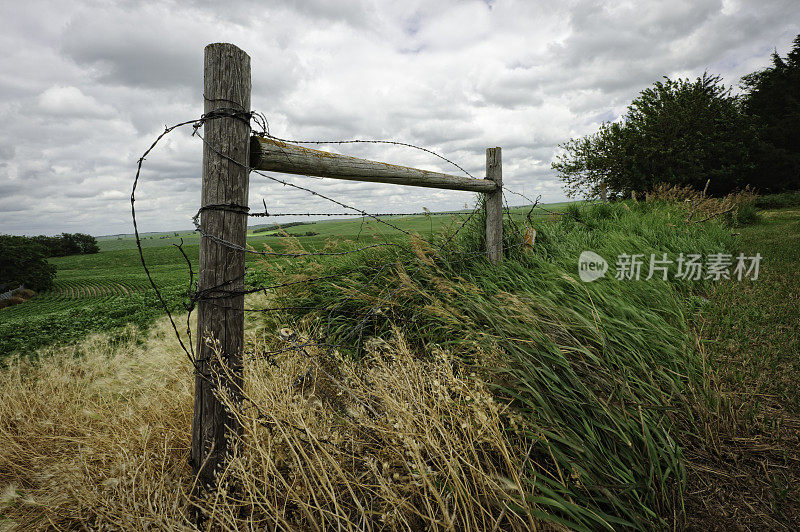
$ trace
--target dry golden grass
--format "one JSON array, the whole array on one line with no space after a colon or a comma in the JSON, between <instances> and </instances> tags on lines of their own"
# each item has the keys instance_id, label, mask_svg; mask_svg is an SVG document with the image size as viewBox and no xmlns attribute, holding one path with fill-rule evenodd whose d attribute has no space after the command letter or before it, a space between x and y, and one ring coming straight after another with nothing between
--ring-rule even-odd
<instances>
[{"instance_id":1,"label":"dry golden grass","mask_svg":"<svg viewBox=\"0 0 800 532\"><path fill-rule=\"evenodd\" d=\"M18 289L12 292L12 297L6 299L0 300L0 309L6 308L12 306L23 303L29 300L38 294L34 291L29 289Z\"/></svg>"},{"instance_id":2,"label":"dry golden grass","mask_svg":"<svg viewBox=\"0 0 800 532\"><path fill-rule=\"evenodd\" d=\"M245 429L222 480L228 489L194 502L208 518L206 529L351 530L518 530L536 528L522 495L527 491L518 475L527 454L508 427L522 422L494 400L479 376L465 372L444 350L420 356L410 350L399 333L388 341L372 339L365 359L357 364L334 355L323 363L335 365L347 391L321 377L322 362L294 353L276 361L277 367L250 356L246 362L246 396L251 400L237 410ZM92 337L75 346L41 353L38 363L16 360L0 371L0 529L193 529L188 500L193 478L188 463L193 381L186 357L179 350L165 320L159 323L143 342L111 340L103 336ZM248 353L257 353L279 341L271 331L248 331ZM317 377L298 387L294 382L310 368Z\"/></svg>"},{"instance_id":3,"label":"dry golden grass","mask_svg":"<svg viewBox=\"0 0 800 532\"><path fill-rule=\"evenodd\" d=\"M671 185L664 183L657 185L654 189L646 194L646 201L664 201L670 203L682 204L685 208L687 213L686 221L698 223L720 216L726 215L734 219L743 207L753 205L757 196L749 187L734 193L719 198L706 196L704 192L697 190L690 186Z\"/></svg>"},{"instance_id":4,"label":"dry golden grass","mask_svg":"<svg viewBox=\"0 0 800 532\"><path fill-rule=\"evenodd\" d=\"M180 529L183 500L182 489L191 479L185 464L189 439L187 429L191 420L190 376L185 359L181 359L162 326L151 334L144 346L137 346L132 341L115 343L102 336L94 336L75 346L42 352L38 364L16 360L0 372L0 488L5 494L0 505L0 515L16 524L19 529L46 529L105 528L142 529L148 527Z\"/></svg>"}]
</instances>

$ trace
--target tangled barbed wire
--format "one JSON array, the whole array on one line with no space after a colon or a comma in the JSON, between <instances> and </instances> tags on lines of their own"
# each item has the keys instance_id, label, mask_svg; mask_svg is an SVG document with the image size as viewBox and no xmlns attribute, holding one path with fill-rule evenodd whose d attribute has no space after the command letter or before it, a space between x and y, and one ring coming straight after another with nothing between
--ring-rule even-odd
<instances>
[{"instance_id":1,"label":"tangled barbed wire","mask_svg":"<svg viewBox=\"0 0 800 532\"><path fill-rule=\"evenodd\" d=\"M276 355L290 351L300 353L309 364L325 374L328 379L347 393L346 384L339 381L307 350L314 347L330 353L354 340L356 345L361 345L366 327L381 311L381 307L397 296L403 287L388 288L378 296L370 295L373 304L359 315L352 316L350 330L333 341L330 329L333 315L357 297L364 296L366 290L374 287L389 269L401 270L412 276L427 266L430 258L420 255L420 246L426 246L434 257L445 255L464 261L485 255L484 251L465 251L453 245L462 231L483 210L480 201L474 208L456 211L431 212L426 209L421 212L373 213L304 186L271 175L227 156L207 142L199 130L208 121L224 118L231 118L260 127L259 136L286 143L323 145L368 143L393 145L411 148L430 154L452 165L471 178L475 177L460 165L430 149L404 142L381 140L288 140L271 135L266 117L260 113L225 107L203 115L198 119L184 121L165 128L138 160L131 195L131 211L137 248L146 276L170 322L181 348L201 378L210 378L201 369L195 352L191 329L192 313L200 302L214 306L230 308L225 302L234 297L260 293L268 296L278 290L298 285L308 286L354 274L362 275L366 279L334 302L320 306L298 305L270 305L260 308L244 308L244 312L316 312L324 326L316 337L302 340L294 333L280 337L289 347L263 351L260 355L273 363ZM201 237L232 250L263 258L305 260L324 257L345 257L382 249L390 252L387 259L376 265L365 262L355 267L340 269L330 274L303 277L299 279L272 283L251 282L243 289L230 288L234 283L242 281L245 274L210 287L197 288L197 275L183 246L183 240L176 245L187 266L188 282L185 302L187 343L183 340L171 308L155 280L143 252L136 216L135 197L144 161L166 135L183 126L191 126L196 137L216 155L272 182L293 188L341 208L345 212L269 212L266 201L262 200L264 212L250 212L249 206L233 204L210 204L201 206L192 218L195 230ZM371 221L393 232L381 242L341 249L330 248L275 251L270 248L259 250L247 245L239 245L206 232L201 222L201 213L212 210L232 212L254 217L348 217ZM451 216L452 224L442 237L425 238L402 227L396 222L399 217L418 216ZM504 252L527 245L522 237L525 232L513 219L504 193L504 210L513 235L504 245ZM530 224L533 215L554 216L563 214L539 206L540 197L533 200L504 186L502 192L509 192L529 202L526 218ZM240 389L241 396L256 408L260 408Z\"/></svg>"}]
</instances>

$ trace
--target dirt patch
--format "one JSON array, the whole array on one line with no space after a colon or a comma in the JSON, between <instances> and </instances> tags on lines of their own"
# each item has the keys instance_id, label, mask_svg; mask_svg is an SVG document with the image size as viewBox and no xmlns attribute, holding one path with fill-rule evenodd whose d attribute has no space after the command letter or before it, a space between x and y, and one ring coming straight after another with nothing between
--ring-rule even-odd
<instances>
[{"instance_id":1,"label":"dirt patch","mask_svg":"<svg viewBox=\"0 0 800 532\"><path fill-rule=\"evenodd\" d=\"M9 307L24 303L36 296L37 294L35 291L27 289L18 289L13 292L10 298L0 300L0 309L8 308Z\"/></svg>"},{"instance_id":2,"label":"dirt patch","mask_svg":"<svg viewBox=\"0 0 800 532\"><path fill-rule=\"evenodd\" d=\"M779 412L771 412L770 420L778 420L778 425L771 430L757 429L753 427L725 427L717 431L718 439L702 445L692 445L686 450L687 464L686 516L682 527L691 530L800 530L800 417Z\"/></svg>"}]
</instances>

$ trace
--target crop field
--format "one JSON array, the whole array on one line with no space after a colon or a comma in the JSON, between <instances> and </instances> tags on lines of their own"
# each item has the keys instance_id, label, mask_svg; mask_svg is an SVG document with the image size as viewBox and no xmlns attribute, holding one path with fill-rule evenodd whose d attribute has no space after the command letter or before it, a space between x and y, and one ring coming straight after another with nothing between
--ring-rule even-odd
<instances>
[{"instance_id":1,"label":"crop field","mask_svg":"<svg viewBox=\"0 0 800 532\"><path fill-rule=\"evenodd\" d=\"M285 233L302 238L303 245L320 246L329 238L353 239L378 237L383 238L398 235L397 231L386 225L367 217L362 218L355 215L351 217L333 217L286 228ZM438 232L446 225L462 220L470 212L465 210L463 214L441 215L434 213L430 215L396 216L382 216L381 220L395 225L403 230L425 236ZM170 248L183 242L186 249L199 245L199 234L193 231L179 231L181 232L149 233L141 234L142 248ZM274 245L284 230L273 230L265 232L258 232L258 219L251 219L248 234L248 243L256 248L266 243ZM99 237L98 242L101 252L135 249L136 243L132 235L115 235L106 237ZM533 219L537 220L547 216L547 211L562 212L571 202L562 202L544 205L533 212ZM522 222L529 210L524 207L514 207L509 210L516 221ZM308 230L319 234L309 237L303 236Z\"/></svg>"},{"instance_id":2,"label":"crop field","mask_svg":"<svg viewBox=\"0 0 800 532\"><path fill-rule=\"evenodd\" d=\"M56 300L71 299L75 299L87 297L102 297L127 296L133 293L146 291L146 287L128 282L117 282L90 284L85 284L77 282L65 281L60 281L55 283L53 288L42 296L52 298Z\"/></svg>"},{"instance_id":3,"label":"crop field","mask_svg":"<svg viewBox=\"0 0 800 532\"><path fill-rule=\"evenodd\" d=\"M54 287L29 301L0 311L0 354L9 354L15 351L27 352L49 344L73 342L90 332L114 330L130 323L145 329L163 312L142 267L135 240L130 234L98 238L100 254L78 255L49 259L58 268ZM330 241L350 241L359 245L405 237L403 233L387 225L368 218L348 218L344 219L328 219L290 227L286 231L248 232L248 244L255 250L261 250L266 245L277 251L283 250L286 235L293 237L307 250L320 250ZM187 263L176 246L181 244L196 273L198 265L199 236L196 232L180 231L154 234L144 233L141 241L146 261L155 281L171 307L181 311L186 301L189 277ZM392 216L380 218L404 231L427 237L464 220L468 213L441 215ZM250 271L247 278L251 285L266 281L257 266L261 256L248 254L247 261ZM514 207L510 215L520 224L529 210ZM547 210L563 210L567 203L546 205ZM534 219L538 220L552 216L537 208ZM318 234L303 236L310 231Z\"/></svg>"}]
</instances>

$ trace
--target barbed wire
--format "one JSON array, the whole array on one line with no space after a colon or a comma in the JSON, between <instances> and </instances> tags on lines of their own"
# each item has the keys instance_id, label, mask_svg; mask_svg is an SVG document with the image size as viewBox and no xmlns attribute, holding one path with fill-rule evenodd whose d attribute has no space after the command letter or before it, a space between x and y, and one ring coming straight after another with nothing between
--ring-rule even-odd
<instances>
[{"instance_id":1,"label":"barbed wire","mask_svg":"<svg viewBox=\"0 0 800 532\"><path fill-rule=\"evenodd\" d=\"M328 217L334 217L338 216L355 218L360 217L354 213L325 213L321 212L317 213L308 212L302 213L271 213L265 212L263 213L248 213L252 217L287 217L291 216L300 217L309 217L313 216ZM468 215L470 211L444 211L434 212L426 210L427 211L390 213L369 213L369 216L386 217L432 216L459 215Z\"/></svg>"},{"instance_id":2,"label":"barbed wire","mask_svg":"<svg viewBox=\"0 0 800 532\"><path fill-rule=\"evenodd\" d=\"M298 353L308 365L303 381L314 367L344 393L360 401L348 386L328 370L309 349L321 349L323 357L330 356L335 350L354 345L359 352L367 326L382 315L381 308L396 300L405 286L380 285L388 271L402 272L413 278L438 259L465 261L486 256L484 251L470 251L451 246L460 233L482 209L480 202L471 210L436 212L372 213L307 187L267 174L221 152L209 143L198 131L207 121L230 117L250 125L251 121L262 129L258 136L294 144L350 144L361 143L394 145L413 148L438 157L474 178L465 168L432 150L405 142L361 139L328 141L310 140L288 140L270 135L266 117L260 113L225 107L202 115L199 119L186 121L165 128L139 159L131 193L131 211L137 248L146 276L170 322L180 346L194 367L195 374L213 384L210 373L201 370L192 335L191 315L200 302L216 308L234 308L249 312L316 313L321 320L317 338L302 339L295 333L280 338L290 346L260 351L259 355L274 365L276 356L290 352ZM263 199L264 212L251 212L248 206L231 203L203 204L192 218L195 230L203 239L247 255L273 259L306 261L318 258L343 258L380 250L387 252L377 265L364 261L351 268L335 267L333 273L309 276L304 274L296 280L289 276L271 283L246 283L248 271L213 286L198 287L197 277L183 243L175 244L187 265L188 281L183 307L186 312L186 343L182 338L170 307L154 279L144 254L136 218L135 195L145 159L166 135L183 126L192 126L192 133L215 155L274 183L290 187L333 204L347 212L269 212ZM400 236L385 237L382 242L342 249L257 250L251 246L234 243L206 232L201 221L202 212L220 211L255 217L342 217L361 218L358 242L365 220L370 220ZM262 308L247 307L233 303L233 299L260 292L266 296L299 285L311 285L350 278L351 286L332 302L322 305L269 305ZM452 216L453 223L444 234L426 239L385 218L420 216ZM526 245L519 236L523 231L516 222L504 192L509 192L530 201L526 196L502 187L503 211L517 243L504 245L503 252L509 253ZM358 297L371 302L349 316L352 321L347 331L334 339L333 325L335 316ZM242 389L238 394L255 409L260 420L266 420L262 410ZM526 215L529 222L538 203L538 197ZM361 402L367 410L377 416L371 405ZM365 277L353 286L356 276ZM417 318L412 312L411 323ZM241 282L244 288L234 288ZM337 246L349 246L340 242Z\"/></svg>"}]
</instances>

